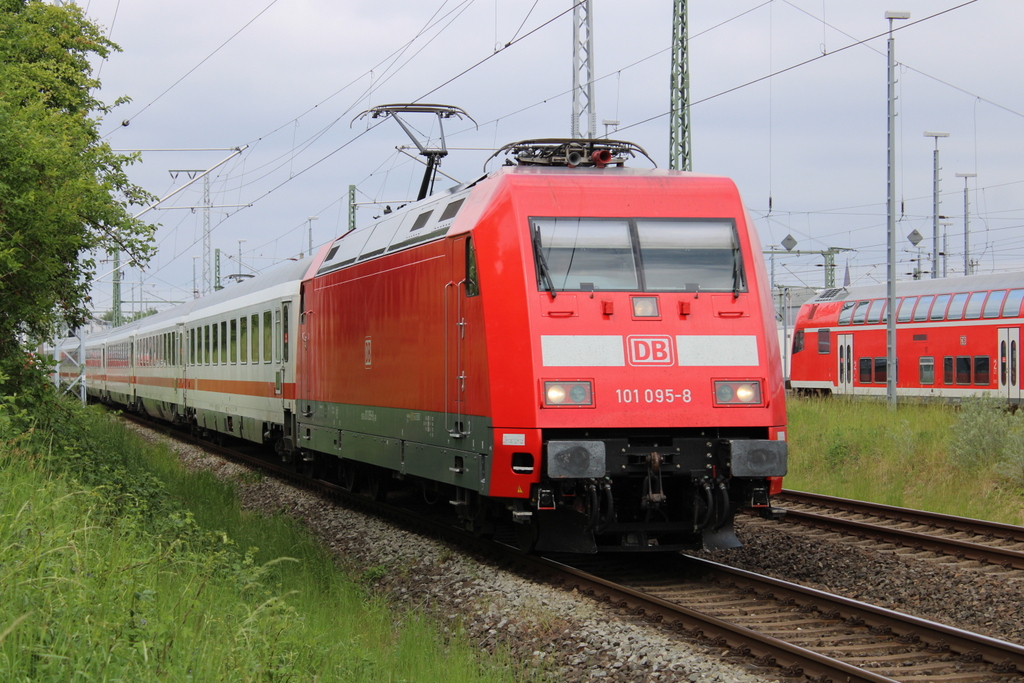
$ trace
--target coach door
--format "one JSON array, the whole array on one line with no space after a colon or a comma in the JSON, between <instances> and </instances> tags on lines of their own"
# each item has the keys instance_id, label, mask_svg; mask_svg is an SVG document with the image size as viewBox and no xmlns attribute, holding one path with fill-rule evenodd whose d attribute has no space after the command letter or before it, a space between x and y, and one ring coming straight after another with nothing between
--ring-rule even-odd
<instances>
[{"instance_id":1,"label":"coach door","mask_svg":"<svg viewBox=\"0 0 1024 683\"><path fill-rule=\"evenodd\" d=\"M444 287L445 343L445 402L446 408L445 427L452 438L461 439L469 434L471 428L466 420L465 394L467 378L464 367L464 349L466 341L465 303L466 287L466 252L468 237L464 235L449 241L449 268L450 278Z\"/></svg>"},{"instance_id":2,"label":"coach door","mask_svg":"<svg viewBox=\"0 0 1024 683\"><path fill-rule=\"evenodd\" d=\"M1000 395L1011 402L1018 403L1021 397L1020 366L1020 328L1016 327L1009 328L998 328L998 382Z\"/></svg>"},{"instance_id":3,"label":"coach door","mask_svg":"<svg viewBox=\"0 0 1024 683\"><path fill-rule=\"evenodd\" d=\"M837 361L837 393L842 394L851 394L854 392L853 375L854 370L853 349L853 334L837 334L837 341L838 350Z\"/></svg>"}]
</instances>

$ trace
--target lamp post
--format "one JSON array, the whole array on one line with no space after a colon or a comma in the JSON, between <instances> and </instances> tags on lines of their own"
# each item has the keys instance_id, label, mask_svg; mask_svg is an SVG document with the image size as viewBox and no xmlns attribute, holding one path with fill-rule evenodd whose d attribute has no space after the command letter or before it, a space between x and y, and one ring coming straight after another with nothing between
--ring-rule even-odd
<instances>
[{"instance_id":1,"label":"lamp post","mask_svg":"<svg viewBox=\"0 0 1024 683\"><path fill-rule=\"evenodd\" d=\"M939 233L940 180L939 150L938 143L939 138L949 137L950 134L946 132L929 132L924 132L924 137L933 137L935 140L935 147L933 153L933 244L932 269L931 276L933 279L938 277Z\"/></svg>"},{"instance_id":2,"label":"lamp post","mask_svg":"<svg viewBox=\"0 0 1024 683\"><path fill-rule=\"evenodd\" d=\"M313 244L312 227L312 223L314 220L318 220L318 216L311 216L307 218L309 229L309 253L312 258L313 252Z\"/></svg>"},{"instance_id":3,"label":"lamp post","mask_svg":"<svg viewBox=\"0 0 1024 683\"><path fill-rule=\"evenodd\" d=\"M955 173L956 177L960 177L964 178L964 274L968 275L972 274L972 267L970 259L969 199L968 178L977 177L977 173Z\"/></svg>"},{"instance_id":4,"label":"lamp post","mask_svg":"<svg viewBox=\"0 0 1024 683\"><path fill-rule=\"evenodd\" d=\"M893 29L893 21L910 19L910 13L902 11L886 11L885 18L889 21L888 54L888 82L887 169L887 227L888 237L887 299L887 364L886 368L887 386L887 405L893 411L896 407L896 334L895 297L896 275L895 174L895 65Z\"/></svg>"},{"instance_id":5,"label":"lamp post","mask_svg":"<svg viewBox=\"0 0 1024 683\"><path fill-rule=\"evenodd\" d=\"M238 275L241 276L242 272L242 244L248 240L244 238L238 238ZM239 276L239 281L241 279Z\"/></svg>"}]
</instances>

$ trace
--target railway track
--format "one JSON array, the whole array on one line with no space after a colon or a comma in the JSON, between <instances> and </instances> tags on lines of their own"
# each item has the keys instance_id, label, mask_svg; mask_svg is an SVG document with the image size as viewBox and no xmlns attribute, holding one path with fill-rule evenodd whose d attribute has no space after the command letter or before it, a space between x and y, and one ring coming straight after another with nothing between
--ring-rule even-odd
<instances>
[{"instance_id":1,"label":"railway track","mask_svg":"<svg viewBox=\"0 0 1024 683\"><path fill-rule=\"evenodd\" d=\"M641 619L707 645L722 648L723 655L751 666L767 677L797 680L859 682L1024 683L1024 647L759 575L676 554L646 555L643 562L624 555L530 557L511 547L474 536L452 526L451 520L429 520L420 508L405 509L380 503L327 482L299 479L305 485L336 494L418 531L439 535L524 575L610 603L628 619ZM260 466L295 480L287 467L275 466L260 458L164 429L170 436L199 445L218 454Z\"/></svg>"},{"instance_id":2,"label":"railway track","mask_svg":"<svg viewBox=\"0 0 1024 683\"><path fill-rule=\"evenodd\" d=\"M815 494L787 490L775 500L776 505L786 510L783 521L868 539L916 551L927 551L1009 569L1024 570L1024 527L953 516Z\"/></svg>"}]
</instances>

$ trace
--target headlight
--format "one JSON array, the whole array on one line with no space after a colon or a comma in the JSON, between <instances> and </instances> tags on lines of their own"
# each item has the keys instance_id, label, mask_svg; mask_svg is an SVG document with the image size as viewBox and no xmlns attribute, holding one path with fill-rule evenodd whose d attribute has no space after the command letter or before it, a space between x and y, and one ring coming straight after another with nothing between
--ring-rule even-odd
<instances>
[{"instance_id":1,"label":"headlight","mask_svg":"<svg viewBox=\"0 0 1024 683\"><path fill-rule=\"evenodd\" d=\"M545 381L544 385L543 398L545 406L554 407L593 406L593 393L591 381Z\"/></svg>"},{"instance_id":2,"label":"headlight","mask_svg":"<svg viewBox=\"0 0 1024 683\"><path fill-rule=\"evenodd\" d=\"M715 404L720 405L761 405L760 381L715 381Z\"/></svg>"},{"instance_id":3,"label":"headlight","mask_svg":"<svg viewBox=\"0 0 1024 683\"><path fill-rule=\"evenodd\" d=\"M631 297L634 318L635 317L660 317L659 306L657 297Z\"/></svg>"}]
</instances>

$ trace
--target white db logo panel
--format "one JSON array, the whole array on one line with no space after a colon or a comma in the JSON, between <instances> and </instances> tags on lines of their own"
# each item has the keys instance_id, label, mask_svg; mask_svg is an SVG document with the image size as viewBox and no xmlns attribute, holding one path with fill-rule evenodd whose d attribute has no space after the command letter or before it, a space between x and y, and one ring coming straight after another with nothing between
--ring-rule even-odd
<instances>
[{"instance_id":1,"label":"white db logo panel","mask_svg":"<svg viewBox=\"0 0 1024 683\"><path fill-rule=\"evenodd\" d=\"M651 336L634 336L627 336L628 357L630 365L639 366L675 366L674 352L675 346L675 341L673 337L665 335Z\"/></svg>"}]
</instances>

